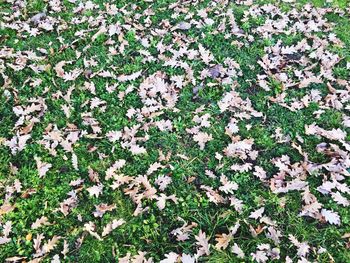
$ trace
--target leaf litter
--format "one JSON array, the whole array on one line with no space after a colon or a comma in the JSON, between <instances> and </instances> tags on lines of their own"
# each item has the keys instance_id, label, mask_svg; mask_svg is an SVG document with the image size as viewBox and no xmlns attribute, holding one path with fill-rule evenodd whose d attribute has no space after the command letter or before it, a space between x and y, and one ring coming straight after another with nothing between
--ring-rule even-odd
<instances>
[{"instance_id":1,"label":"leaf litter","mask_svg":"<svg viewBox=\"0 0 350 263\"><path fill-rule=\"evenodd\" d=\"M117 262L204 262L222 251L236 260L263 262L317 262L321 256L332 262L341 256L332 254L332 248L315 243L312 239L285 226L283 217L289 213L320 228L336 230L348 240L349 216L345 209L350 205L349 170L350 85L348 76L343 78L338 67L344 64L346 45L336 33L336 25L327 18L331 15L348 17L349 9L343 10L331 5L321 8L308 3L299 5L293 1L284 1L289 8L283 8L278 4L255 4L251 1L173 2L165 8L150 0L143 3L121 3L90 1L47 1L43 10L33 10L30 2L6 0L1 3L1 29L11 33L0 38L0 72L3 84L1 91L4 99L0 112L7 126L0 134L1 155L8 167L1 168L0 245L3 252L0 257L3 262L61 262L76 261L81 250L92 238L102 243L111 238L117 243L109 248ZM309 110L312 117L299 127L298 134L287 134L285 129L270 126L274 119L283 126L285 115L273 116L272 108L284 109L287 114L297 114ZM258 45L261 53L253 65L243 60L225 45L217 49L215 37L229 43L229 47L240 51ZM157 235L144 235L141 242L123 238L130 229L149 232L149 226L171 246L151 247ZM198 198L197 209L214 221L211 210L228 220L218 228L218 222L206 226L195 211L190 217L184 211ZM47 195L60 193L55 200L41 200L40 209L31 211L25 204L42 196L44 190ZM329 112L336 112L339 122L331 127L320 121ZM261 137L251 135L260 127L274 130L264 144ZM187 168L199 162L203 168L194 171ZM339 240L339 251L347 245ZM277 208L271 208L271 200L276 203ZM125 212L120 209L128 205L130 209ZM280 149L290 149L271 152L271 148ZM172 147L166 147L167 139Z\"/></svg>"}]
</instances>

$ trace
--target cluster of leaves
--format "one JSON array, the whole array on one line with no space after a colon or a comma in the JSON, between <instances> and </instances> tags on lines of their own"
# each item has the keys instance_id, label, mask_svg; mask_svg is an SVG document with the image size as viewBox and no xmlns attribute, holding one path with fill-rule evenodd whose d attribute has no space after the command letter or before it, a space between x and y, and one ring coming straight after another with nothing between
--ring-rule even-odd
<instances>
[{"instance_id":1,"label":"cluster of leaves","mask_svg":"<svg viewBox=\"0 0 350 263\"><path fill-rule=\"evenodd\" d=\"M6 0L0 3L0 122L0 262L180 262L189 263L201 261L218 262L346 262L350 260L350 81L350 34L349 9L342 3L308 3L283 0L280 4L273 1L187 0L100 1L59 0L39 1Z\"/></svg>"}]
</instances>

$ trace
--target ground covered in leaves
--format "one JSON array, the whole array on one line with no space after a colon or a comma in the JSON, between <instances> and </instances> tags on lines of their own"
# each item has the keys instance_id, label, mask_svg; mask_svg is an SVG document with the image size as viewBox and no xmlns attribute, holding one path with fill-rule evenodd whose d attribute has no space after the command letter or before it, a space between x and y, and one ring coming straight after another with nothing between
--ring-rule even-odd
<instances>
[{"instance_id":1,"label":"ground covered in leaves","mask_svg":"<svg viewBox=\"0 0 350 263\"><path fill-rule=\"evenodd\" d=\"M345 1L309 1L147 0L140 1L64 0L2 0L0 7L0 262L6 262L250 262L350 262L350 73L350 10Z\"/></svg>"}]
</instances>

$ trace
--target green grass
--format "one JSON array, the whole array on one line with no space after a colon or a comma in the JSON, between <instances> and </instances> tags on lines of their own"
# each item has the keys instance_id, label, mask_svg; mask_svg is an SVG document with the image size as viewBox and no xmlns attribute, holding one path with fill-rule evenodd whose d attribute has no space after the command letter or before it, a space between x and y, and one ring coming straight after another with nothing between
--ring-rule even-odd
<instances>
[{"instance_id":1,"label":"green grass","mask_svg":"<svg viewBox=\"0 0 350 263\"><path fill-rule=\"evenodd\" d=\"M148 20L144 12L152 10L154 14L149 17L151 25L141 30L125 27L123 32L126 43L124 53L110 56L109 47L119 48L121 44L117 35L110 37L104 33L92 42L91 37L99 30L86 21L76 25L70 25L73 18L97 19L99 12L90 10L72 13L77 4L64 0L61 11L47 14L58 20L58 25L69 25L60 31L45 32L35 37L3 26L5 14L13 14L13 3L0 0L0 10L4 13L0 19L0 49L11 48L16 52L35 51L40 47L52 53L39 62L28 61L28 65L43 65L47 68L39 74L28 67L16 72L9 65L15 63L15 59L0 56L0 86L4 85L6 75L11 81L8 87L0 87L0 207L8 200L16 209L0 216L0 223L12 221L11 241L0 246L0 262L10 257L26 257L26 263L34 258L33 238L42 232L45 236L42 245L56 235L61 237L55 248L42 257L43 262L51 262L54 255L59 254L62 262L115 262L129 253L133 256L144 250L157 263L169 252L195 254L197 248L195 237L201 229L210 237L211 254L200 258L199 262L250 262L258 244L267 243L280 249L280 258L273 262L284 262L287 255L297 262L297 250L288 239L289 233L313 247L308 256L311 262L348 262L350 258L349 241L340 236L350 232L350 213L348 207L342 207L316 190L323 180L323 173L308 176L307 181L312 192L324 207L339 212L342 223L339 227L298 215L302 205L301 192L293 191L283 194L272 193L269 184L259 181L252 171L236 172L230 169L231 165L243 162L237 158L224 157L220 162L214 157L216 153L223 154L223 149L232 141L224 130L235 112L220 112L218 102L231 87L214 78L201 79L201 72L209 67L201 61L184 56L180 59L192 68L196 83L187 83L180 92L175 111L167 109L158 117L142 119L141 124L154 120L172 120L173 131L162 131L154 127L136 132L138 137L148 135L150 139L139 144L147 148L147 153L135 156L118 142L112 143L105 136L107 132L137 125L141 121L134 117L130 119L125 115L130 108L141 110L144 105L137 92L141 82L148 76L162 70L168 77L188 74L184 68L165 66L156 47L160 41L178 51L183 46L197 50L199 42L214 55L213 65L223 64L227 57L237 62L242 73L235 78L238 84L236 88L243 100L249 98L254 109L263 113L263 117L238 120L240 139L254 139L253 150L259 151L259 156L251 163L265 168L269 181L278 171L271 159L287 154L293 163L303 161L303 157L290 143L298 143L313 163L327 163L332 157L315 150L321 142L341 144L330 140L305 134L305 126L314 123L327 130L342 129L349 134L350 129L343 126L343 115L349 115L349 110L328 108L316 120L314 112L323 108L316 102L303 109L292 111L270 100L283 92L282 84L274 78L269 79L270 91L264 90L257 85L257 75L264 72L257 62L266 52L265 48L274 46L280 39L284 45L294 45L306 36L302 34L287 35L280 33L264 40L254 29L264 24L269 15L265 14L242 21L249 7L230 2L223 6L207 0L186 5L176 0L141 1L95 1L107 24L126 23L140 16L139 23L145 24ZM173 180L164 193L169 196L175 194L179 203L167 201L165 209L160 211L155 200L143 200L142 204L150 209L139 216L133 216L136 205L123 191L126 187L113 190L105 179L106 170L117 160L125 159L127 164L120 172L129 176L144 175L151 164L158 161L160 149L164 154L171 153L171 157L164 167L148 177L153 186L158 175L169 175ZM48 126L53 125L64 133L71 123L79 130L91 134L92 127L84 121L83 114L91 111L102 131L98 138L82 137L72 147L78 158L78 172L71 163L72 153L65 151L60 145L56 147L57 154L53 155L40 143ZM348 80L350 75L345 63L350 61L350 26L347 1L327 1L315 0L313 4L318 7L338 7L346 12L342 16L332 11L324 16L335 25L333 30L345 46L332 45L327 48L343 59L332 70L337 78ZM26 147L15 155L1 141L10 140L19 128L14 127L18 119L12 108L19 105L26 107L31 105L31 98L44 97L47 108L43 114L32 114L40 120L35 123ZM221 185L219 179L213 179L204 174L206 170L214 171L216 175L224 174L240 186L234 195L245 203L241 213L236 212L231 205L211 203L201 185L205 185L217 190ZM208 8L208 17L214 20L214 24L197 28L193 26L174 41L174 32L167 29L163 36L155 36L154 30L169 23L173 26L181 22L188 13L193 14L193 19L200 21L199 11ZM278 229L282 232L281 243L277 246L265 236L266 230L253 239L248 224L255 228L269 225L248 218L250 213L265 205L265 215L275 221ZM194 111L202 105L205 109L199 115L210 113L211 126L203 129L214 137L201 150L186 129L194 127ZM230 9L246 37L228 36L229 28L224 32L215 32L222 19L219 14ZM59 210L60 204L73 189L68 183L79 178L85 179L82 189L77 190L78 204L66 217ZM93 221L98 233L102 233L103 227L115 218L127 221L100 241L83 229L85 223ZM301 99L313 89L318 89L323 97L330 93L325 84L313 84L304 89L291 88L286 90L286 104ZM109 71L116 75L129 74L142 70L142 77L127 83L121 83L115 79L96 76L90 79L83 73L87 70L94 72ZM38 13L50 9L48 1L28 1L17 19L23 22ZM226 250L220 251L214 248L216 234L226 233L238 220L242 225ZM82 68L83 72L75 81L66 81L56 76L55 65L62 60L74 62L64 67L66 71ZM188 223L193 222L197 224L188 240L179 243L170 232L183 225L182 219ZM96 185L88 177L89 167L98 173L100 180L105 186L99 198L89 196L86 188ZM51 163L52 167L42 179L38 175L34 156L39 156L44 162ZM95 206L103 203L116 205L115 209L105 213L102 218L94 217ZM96 97L106 101L107 107L104 112L100 107L90 110L88 101ZM30 225L40 216L46 216L52 224L33 230ZM107 2L113 3L119 8L125 7L125 14L120 11L115 15L105 15ZM246 254L246 259L239 259L229 250L235 241ZM256 1L256 5L271 3L286 11L291 10L291 4L275 1ZM291 142L278 143L273 137L278 127ZM175 16L169 5L175 3L186 8L182 14ZM126 90L130 84L136 88L121 101L117 94ZM22 183L22 190L8 195L16 179ZM157 60L144 63L143 50L147 50ZM63 249L63 240L67 241L70 249L65 258L60 254ZM84 88L85 82L94 82L95 95ZM66 117L61 107L69 103L71 107L70 118ZM62 98L73 85L71 101L67 102ZM139 38L149 38L150 48L143 47ZM39 79L43 82L37 87L29 86L33 79ZM74 33L87 29L85 37L77 38ZM84 66L88 59L96 60L97 66ZM299 10L310 1L297 1L296 6ZM114 92L108 93L105 86L117 85ZM327 248L327 253L316 254L320 247ZM241 41L242 47L235 46L232 41ZM202 87L195 96L193 89L198 86ZM342 183L349 185L350 181L347 176ZM112 45L105 44L108 39L116 42ZM166 50L163 55L171 57L172 53ZM17 173L11 172L11 166L17 167ZM252 35L255 40L249 41L246 35ZM180 158L178 154L187 156L188 160ZM196 177L192 182L188 182L189 177Z\"/></svg>"}]
</instances>

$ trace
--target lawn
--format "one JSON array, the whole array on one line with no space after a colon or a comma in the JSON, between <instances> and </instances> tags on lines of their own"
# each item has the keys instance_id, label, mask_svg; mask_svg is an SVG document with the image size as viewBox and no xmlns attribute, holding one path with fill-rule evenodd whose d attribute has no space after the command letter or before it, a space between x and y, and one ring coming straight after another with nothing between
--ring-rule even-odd
<instances>
[{"instance_id":1,"label":"lawn","mask_svg":"<svg viewBox=\"0 0 350 263\"><path fill-rule=\"evenodd\" d=\"M149 262L175 263L214 262L350 262L350 4L345 0L322 1L182 0L107 0L0 0L0 262Z\"/></svg>"}]
</instances>

